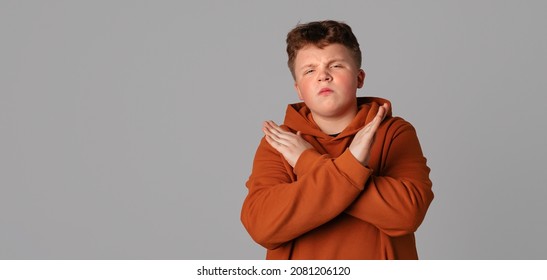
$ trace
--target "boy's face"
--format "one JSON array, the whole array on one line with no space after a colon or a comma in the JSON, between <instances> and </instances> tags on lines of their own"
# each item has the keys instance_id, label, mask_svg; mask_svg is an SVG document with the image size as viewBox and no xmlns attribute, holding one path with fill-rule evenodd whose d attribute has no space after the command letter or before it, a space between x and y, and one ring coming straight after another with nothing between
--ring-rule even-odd
<instances>
[{"instance_id":1,"label":"boy's face","mask_svg":"<svg viewBox=\"0 0 547 280\"><path fill-rule=\"evenodd\" d=\"M356 94L357 88L361 88L364 83L365 73L362 69L358 69L351 53L346 47L340 44L331 44L321 49L313 45L308 45L297 52L294 65L295 77L295 88L300 99L304 101L314 115L327 118L343 116L349 112L355 112L356 108Z\"/></svg>"}]
</instances>

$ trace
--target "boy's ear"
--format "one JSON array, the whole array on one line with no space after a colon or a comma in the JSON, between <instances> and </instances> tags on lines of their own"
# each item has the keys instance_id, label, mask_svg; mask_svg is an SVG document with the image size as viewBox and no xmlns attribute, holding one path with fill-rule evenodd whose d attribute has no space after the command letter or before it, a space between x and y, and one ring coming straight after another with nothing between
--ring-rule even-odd
<instances>
[{"instance_id":1,"label":"boy's ear","mask_svg":"<svg viewBox=\"0 0 547 280\"><path fill-rule=\"evenodd\" d=\"M294 86L300 100L303 100L303 98L297 83L295 81Z\"/></svg>"},{"instance_id":2,"label":"boy's ear","mask_svg":"<svg viewBox=\"0 0 547 280\"><path fill-rule=\"evenodd\" d=\"M358 82L357 87L357 88L361 88L363 87L366 74L363 69L360 69L357 77Z\"/></svg>"}]
</instances>

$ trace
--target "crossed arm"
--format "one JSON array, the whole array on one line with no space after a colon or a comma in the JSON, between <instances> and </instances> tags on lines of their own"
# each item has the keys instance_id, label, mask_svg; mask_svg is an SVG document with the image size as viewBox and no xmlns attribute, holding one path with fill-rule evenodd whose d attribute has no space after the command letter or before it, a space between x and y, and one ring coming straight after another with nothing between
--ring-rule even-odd
<instances>
[{"instance_id":1,"label":"crossed arm","mask_svg":"<svg viewBox=\"0 0 547 280\"><path fill-rule=\"evenodd\" d=\"M311 144L310 144L300 136L300 132L294 133L282 129L272 121L266 121L263 125L263 130L267 142L280 153L281 153L290 165L294 168L299 157L306 150L312 148ZM386 103L379 107L378 112L373 120L359 131L355 136L349 147L349 149L352 154L362 165L366 166L368 163L370 152L370 148L377 130L389 109L389 105Z\"/></svg>"},{"instance_id":2,"label":"crossed arm","mask_svg":"<svg viewBox=\"0 0 547 280\"><path fill-rule=\"evenodd\" d=\"M255 241L267 248L272 249L305 233L331 220L343 212L375 226L388 235L393 236L405 235L414 232L423 219L433 196L429 179L429 169L426 165L414 130L410 124L398 121L398 128L390 130L390 134L385 136L390 139L389 153L385 154L382 176L374 176L367 164L374 136L387 111L387 105L383 105L379 110L374 119L356 134L349 148L338 157L334 158L319 153L297 133L291 133L280 128L272 122L265 122L263 128L265 136L256 154L252 174L247 184L249 192L242 209L242 222ZM282 156L286 161L274 159ZM293 172L298 179L291 177Z\"/></svg>"}]
</instances>

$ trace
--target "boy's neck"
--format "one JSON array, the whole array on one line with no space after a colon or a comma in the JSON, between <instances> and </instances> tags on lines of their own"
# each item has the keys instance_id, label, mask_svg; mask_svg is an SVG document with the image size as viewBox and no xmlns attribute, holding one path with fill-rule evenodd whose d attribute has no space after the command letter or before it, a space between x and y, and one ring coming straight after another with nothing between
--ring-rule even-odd
<instances>
[{"instance_id":1,"label":"boy's neck","mask_svg":"<svg viewBox=\"0 0 547 280\"><path fill-rule=\"evenodd\" d=\"M351 110L344 114L340 116L330 117L318 116L312 112L312 116L314 121L323 132L328 135L337 134L341 132L352 122L355 117L357 113L357 107L355 106L353 110Z\"/></svg>"}]
</instances>

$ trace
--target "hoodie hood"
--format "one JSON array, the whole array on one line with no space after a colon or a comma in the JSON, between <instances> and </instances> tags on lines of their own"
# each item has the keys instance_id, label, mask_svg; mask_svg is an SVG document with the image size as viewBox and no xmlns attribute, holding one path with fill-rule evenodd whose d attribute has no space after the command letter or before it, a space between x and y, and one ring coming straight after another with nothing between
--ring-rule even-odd
<instances>
[{"instance_id":1,"label":"hoodie hood","mask_svg":"<svg viewBox=\"0 0 547 280\"><path fill-rule=\"evenodd\" d=\"M299 131L304 134L320 138L332 138L322 131L314 121L310 110L303 101L298 103L290 104L287 107L284 123L284 125L294 132ZM392 117L391 103L386 99L375 97L357 97L357 102L358 110L356 115L352 121L336 138L342 138L348 136L352 136L372 120L376 115L380 106L385 103L389 103L389 109L386 116L386 118Z\"/></svg>"}]
</instances>

